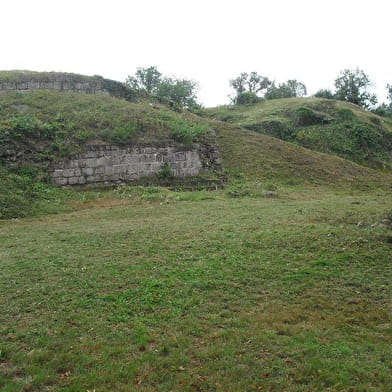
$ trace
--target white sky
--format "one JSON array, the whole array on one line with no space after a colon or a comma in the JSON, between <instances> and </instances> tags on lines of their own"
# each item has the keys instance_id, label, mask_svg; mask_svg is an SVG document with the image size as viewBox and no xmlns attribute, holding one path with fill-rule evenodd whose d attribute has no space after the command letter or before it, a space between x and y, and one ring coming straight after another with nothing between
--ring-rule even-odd
<instances>
[{"instance_id":1,"label":"white sky","mask_svg":"<svg viewBox=\"0 0 392 392\"><path fill-rule=\"evenodd\" d=\"M26 69L40 71L63 71L90 75L97 74L122 82L139 67L157 66L162 73L195 80L201 86L197 97L206 107L230 102L227 96L231 93L229 81L240 73L255 71L279 82L296 79L306 84L309 95L321 88L333 88L333 81L342 69L360 67L370 76L380 101L385 100L387 82L392 84L392 37L391 30L392 0L386 0L203 0L19 0L0 0L0 69Z\"/></svg>"}]
</instances>

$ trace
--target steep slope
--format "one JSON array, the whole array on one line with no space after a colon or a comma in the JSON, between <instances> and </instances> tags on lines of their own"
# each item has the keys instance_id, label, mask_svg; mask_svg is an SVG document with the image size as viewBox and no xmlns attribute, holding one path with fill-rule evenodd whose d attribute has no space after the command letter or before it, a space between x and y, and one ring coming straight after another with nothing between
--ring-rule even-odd
<instances>
[{"instance_id":1,"label":"steep slope","mask_svg":"<svg viewBox=\"0 0 392 392\"><path fill-rule=\"evenodd\" d=\"M342 187L361 186L377 186L391 188L392 175L368 168L335 156L316 152L288 142L282 141L270 136L247 130L219 121L212 121L211 124L218 133L218 140L221 150L224 168L228 171L230 177L238 176L250 180L270 180L290 184L325 184Z\"/></svg>"},{"instance_id":2,"label":"steep slope","mask_svg":"<svg viewBox=\"0 0 392 392\"><path fill-rule=\"evenodd\" d=\"M321 152L331 153L369 167L390 170L392 166L392 121L375 115L362 109L355 105L340 101L315 98L290 98L287 99L266 100L254 105L223 106L207 110L207 115L212 118L227 122L261 133L267 134Z\"/></svg>"},{"instance_id":3,"label":"steep slope","mask_svg":"<svg viewBox=\"0 0 392 392\"><path fill-rule=\"evenodd\" d=\"M0 163L7 166L19 166L25 164L34 165L45 169L53 159L70 156L81 151L86 143L98 143L103 142L121 145L140 142L147 143L160 142L164 140L175 140L185 143L191 143L206 134L207 127L190 118L185 114L177 113L162 105L141 100L135 102L131 102L106 95L95 95L47 90L22 92L0 92Z\"/></svg>"}]
</instances>

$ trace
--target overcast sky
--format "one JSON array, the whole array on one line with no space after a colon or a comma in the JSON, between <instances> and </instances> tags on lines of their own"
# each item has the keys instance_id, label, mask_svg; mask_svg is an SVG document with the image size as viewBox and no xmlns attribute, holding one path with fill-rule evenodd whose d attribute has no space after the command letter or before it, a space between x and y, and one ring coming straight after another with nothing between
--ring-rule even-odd
<instances>
[{"instance_id":1,"label":"overcast sky","mask_svg":"<svg viewBox=\"0 0 392 392\"><path fill-rule=\"evenodd\" d=\"M294 78L306 84L309 95L321 88L333 88L334 78L345 68L359 68L364 70L374 82L374 89L381 101L385 99L387 83L392 83L391 19L392 0L265 0L196 0L22 0L1 0L0 47L0 70L23 69L42 71L60 71L102 76L122 81L138 67L157 66L162 73L195 80L199 85L198 98L206 107L228 103L230 91L229 81L240 73L255 71L279 82Z\"/></svg>"}]
</instances>

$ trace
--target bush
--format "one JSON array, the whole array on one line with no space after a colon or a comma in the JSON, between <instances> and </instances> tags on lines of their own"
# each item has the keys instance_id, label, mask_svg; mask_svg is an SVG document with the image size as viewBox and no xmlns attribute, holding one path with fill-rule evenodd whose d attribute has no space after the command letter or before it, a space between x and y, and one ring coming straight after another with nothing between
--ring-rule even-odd
<instances>
[{"instance_id":1,"label":"bush","mask_svg":"<svg viewBox=\"0 0 392 392\"><path fill-rule=\"evenodd\" d=\"M240 105L253 104L260 102L263 99L259 97L254 93L252 92L243 92L236 97L235 102L235 103Z\"/></svg>"},{"instance_id":2,"label":"bush","mask_svg":"<svg viewBox=\"0 0 392 392\"><path fill-rule=\"evenodd\" d=\"M263 133L284 140L288 140L292 134L290 129L287 124L277 120L273 120L269 121L264 121L260 123L251 124L244 126L247 129L257 132Z\"/></svg>"},{"instance_id":3,"label":"bush","mask_svg":"<svg viewBox=\"0 0 392 392\"><path fill-rule=\"evenodd\" d=\"M126 125L116 128L111 131L106 130L102 135L105 140L119 144L125 144L131 142L137 134L139 130L140 125L135 122L131 122Z\"/></svg>"},{"instance_id":4,"label":"bush","mask_svg":"<svg viewBox=\"0 0 392 392\"><path fill-rule=\"evenodd\" d=\"M165 162L157 174L158 178L163 179L170 179L174 177L169 165L167 162Z\"/></svg>"},{"instance_id":5,"label":"bush","mask_svg":"<svg viewBox=\"0 0 392 392\"><path fill-rule=\"evenodd\" d=\"M314 95L314 97L321 98L330 99L334 99L334 94L330 91L332 90L326 89L319 89Z\"/></svg>"},{"instance_id":6,"label":"bush","mask_svg":"<svg viewBox=\"0 0 392 392\"><path fill-rule=\"evenodd\" d=\"M8 170L0 167L0 219L8 219L17 218L35 215L41 212L46 212L56 205L59 195L64 191L36 181L29 175L28 171L22 171L21 174L12 173Z\"/></svg>"},{"instance_id":7,"label":"bush","mask_svg":"<svg viewBox=\"0 0 392 392\"><path fill-rule=\"evenodd\" d=\"M208 126L196 122L192 123L186 121L182 119L173 117L169 121L169 126L171 130L172 137L176 140L185 144L190 145L195 142L199 140L208 133Z\"/></svg>"},{"instance_id":8,"label":"bush","mask_svg":"<svg viewBox=\"0 0 392 392\"><path fill-rule=\"evenodd\" d=\"M324 117L321 115L315 112L311 109L305 106L293 110L291 114L294 122L295 126L306 126L320 124L324 122Z\"/></svg>"}]
</instances>

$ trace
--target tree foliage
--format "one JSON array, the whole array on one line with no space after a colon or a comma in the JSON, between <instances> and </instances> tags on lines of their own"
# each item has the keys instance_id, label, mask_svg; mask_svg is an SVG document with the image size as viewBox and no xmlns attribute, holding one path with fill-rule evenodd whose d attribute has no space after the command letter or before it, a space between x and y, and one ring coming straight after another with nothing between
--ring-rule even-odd
<instances>
[{"instance_id":1,"label":"tree foliage","mask_svg":"<svg viewBox=\"0 0 392 392\"><path fill-rule=\"evenodd\" d=\"M286 98L295 97L301 97L305 96L307 92L306 87L304 84L295 80L288 80L287 82L279 84L279 86L276 86L274 81L268 89L265 95L265 99L270 99Z\"/></svg>"},{"instance_id":2,"label":"tree foliage","mask_svg":"<svg viewBox=\"0 0 392 392\"><path fill-rule=\"evenodd\" d=\"M250 93L245 97L250 97L252 94L252 97L263 95L263 90L266 90L271 84L268 78L260 75L256 72L248 73L241 73L237 78L230 80L231 87L235 90L236 94L233 100L234 103L239 103L237 99L242 100L241 96L245 93Z\"/></svg>"},{"instance_id":3,"label":"tree foliage","mask_svg":"<svg viewBox=\"0 0 392 392\"><path fill-rule=\"evenodd\" d=\"M152 66L147 68L138 68L134 76L129 76L126 80L126 84L136 90L141 91L154 96L161 102L177 108L191 108L199 106L196 98L197 85L194 81L185 79L180 79L168 77L164 77L155 66Z\"/></svg>"},{"instance_id":4,"label":"tree foliage","mask_svg":"<svg viewBox=\"0 0 392 392\"><path fill-rule=\"evenodd\" d=\"M353 70L346 69L335 79L335 86L336 90L335 95L337 99L353 103L358 105L364 108L368 108L376 103L377 99L375 95L369 92L369 88L371 84L369 77L361 70L357 69Z\"/></svg>"},{"instance_id":5,"label":"tree foliage","mask_svg":"<svg viewBox=\"0 0 392 392\"><path fill-rule=\"evenodd\" d=\"M387 94L387 99L390 101L389 104L392 108L392 85L388 84L387 85L387 89L388 93Z\"/></svg>"},{"instance_id":6,"label":"tree foliage","mask_svg":"<svg viewBox=\"0 0 392 392\"><path fill-rule=\"evenodd\" d=\"M165 78L161 80L161 81L157 89L156 94L157 98L163 103L170 104L168 105L183 108L192 108L198 106L196 94L197 84L191 80L181 79Z\"/></svg>"},{"instance_id":7,"label":"tree foliage","mask_svg":"<svg viewBox=\"0 0 392 392\"><path fill-rule=\"evenodd\" d=\"M144 90L152 94L156 92L161 82L162 75L155 66L153 66L146 68L138 68L134 76L128 76L126 83L128 85L132 88L138 90Z\"/></svg>"},{"instance_id":8,"label":"tree foliage","mask_svg":"<svg viewBox=\"0 0 392 392\"><path fill-rule=\"evenodd\" d=\"M328 89L319 89L314 95L314 97L328 99L333 99L334 97L334 95L332 91Z\"/></svg>"},{"instance_id":9,"label":"tree foliage","mask_svg":"<svg viewBox=\"0 0 392 392\"><path fill-rule=\"evenodd\" d=\"M392 85L388 84L387 83L386 89L387 87L387 98L389 102L390 103L383 103L377 106L372 112L376 114L384 117L388 117L392 118Z\"/></svg>"}]
</instances>

